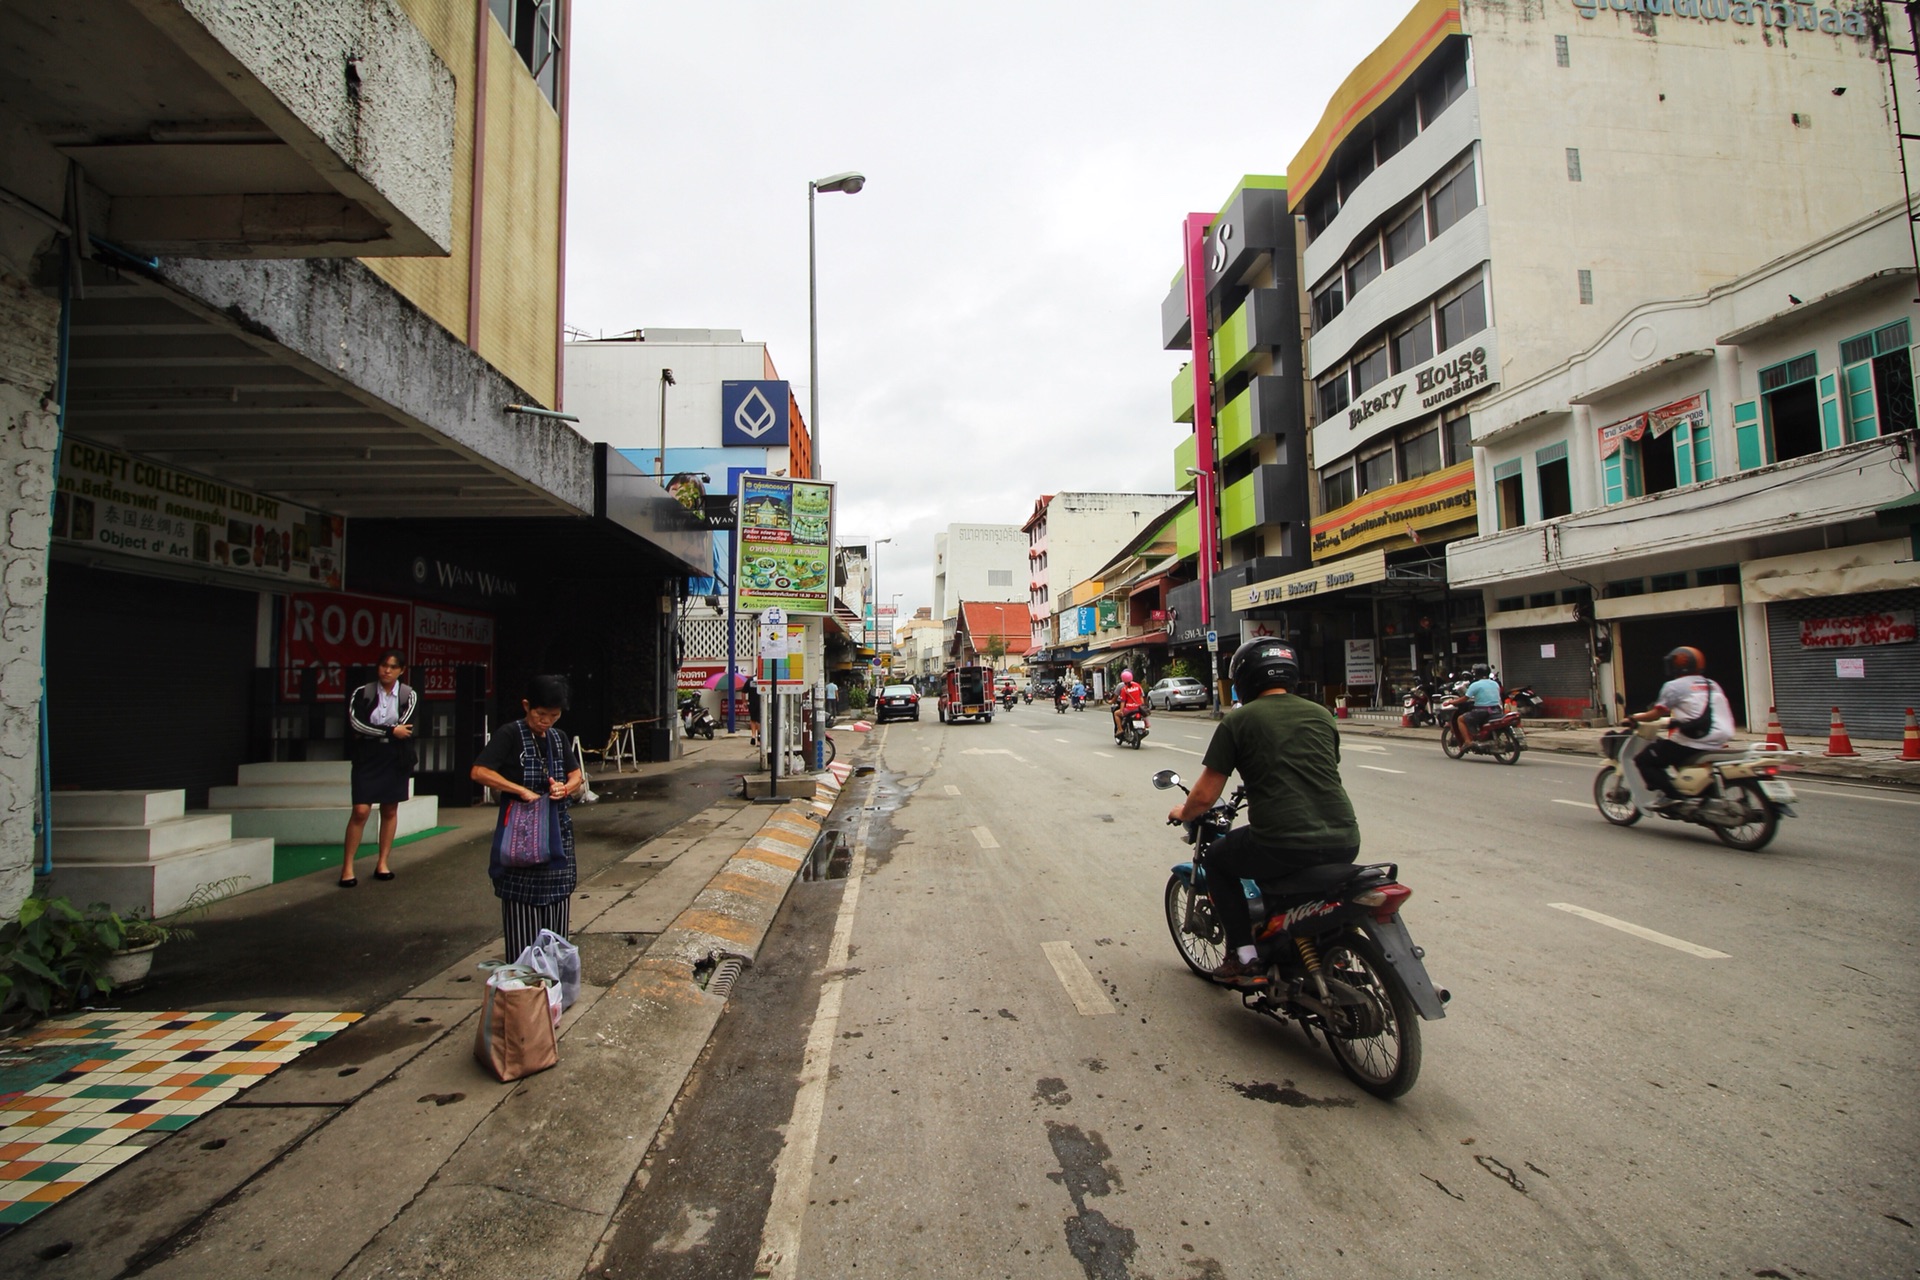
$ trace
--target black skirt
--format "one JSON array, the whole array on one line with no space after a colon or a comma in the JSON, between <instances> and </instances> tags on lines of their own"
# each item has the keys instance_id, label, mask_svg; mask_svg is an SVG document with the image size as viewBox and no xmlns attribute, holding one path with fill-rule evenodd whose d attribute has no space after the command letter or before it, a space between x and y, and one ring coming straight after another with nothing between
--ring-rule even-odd
<instances>
[{"instance_id":1,"label":"black skirt","mask_svg":"<svg viewBox=\"0 0 1920 1280\"><path fill-rule=\"evenodd\" d=\"M385 741L368 741L361 746L353 762L351 781L352 804L357 805L374 805L397 804L408 800L412 753L401 744Z\"/></svg>"}]
</instances>

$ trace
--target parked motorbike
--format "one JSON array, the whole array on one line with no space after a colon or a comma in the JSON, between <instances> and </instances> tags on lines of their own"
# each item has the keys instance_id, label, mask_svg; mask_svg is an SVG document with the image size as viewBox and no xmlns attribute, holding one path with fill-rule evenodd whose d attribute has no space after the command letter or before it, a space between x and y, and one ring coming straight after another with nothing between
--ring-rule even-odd
<instances>
[{"instance_id":1,"label":"parked motorbike","mask_svg":"<svg viewBox=\"0 0 1920 1280\"><path fill-rule=\"evenodd\" d=\"M1508 704L1524 717L1543 705L1544 700L1531 686L1519 686L1505 691L1505 698Z\"/></svg>"},{"instance_id":2,"label":"parked motorbike","mask_svg":"<svg viewBox=\"0 0 1920 1280\"><path fill-rule=\"evenodd\" d=\"M1503 764L1516 764L1527 745L1524 732L1520 727L1520 713L1516 710L1507 710L1484 723L1470 738L1464 733L1462 715L1473 708L1470 699L1449 699L1442 710L1441 745L1448 758L1459 760L1469 754L1492 755Z\"/></svg>"},{"instance_id":3,"label":"parked motorbike","mask_svg":"<svg viewBox=\"0 0 1920 1280\"><path fill-rule=\"evenodd\" d=\"M683 737L698 737L711 740L718 726L717 722L701 701L697 694L689 694L682 698L678 708L682 723Z\"/></svg>"},{"instance_id":4,"label":"parked motorbike","mask_svg":"<svg viewBox=\"0 0 1920 1280\"><path fill-rule=\"evenodd\" d=\"M1267 980L1264 985L1236 988L1246 1008L1320 1032L1342 1071L1361 1088L1383 1099L1404 1095L1415 1083L1422 1059L1418 1019L1442 1019L1451 993L1435 987L1398 911L1412 891L1397 882L1396 864L1343 864L1317 866L1276 881L1241 881L1239 887L1248 897L1254 937ZM1185 826L1187 843L1195 847L1194 860L1174 865L1164 894L1165 913L1175 946L1193 972L1206 977L1223 959L1224 935L1207 892L1206 849L1229 830L1245 802L1244 786ZM1162 770L1152 777L1155 788L1187 790L1174 770Z\"/></svg>"},{"instance_id":5,"label":"parked motorbike","mask_svg":"<svg viewBox=\"0 0 1920 1280\"><path fill-rule=\"evenodd\" d=\"M1139 750L1150 727L1145 713L1141 708L1123 713L1119 738L1120 745Z\"/></svg>"},{"instance_id":6,"label":"parked motorbike","mask_svg":"<svg viewBox=\"0 0 1920 1280\"><path fill-rule=\"evenodd\" d=\"M1405 691L1402 697L1403 715L1411 727L1422 727L1437 723L1435 708L1447 687L1448 681L1419 677L1411 688Z\"/></svg>"},{"instance_id":7,"label":"parked motorbike","mask_svg":"<svg viewBox=\"0 0 1920 1280\"><path fill-rule=\"evenodd\" d=\"M1674 785L1683 799L1663 804L1661 794L1647 785L1634 761L1663 734L1671 721L1662 718L1609 731L1601 741L1612 762L1602 768L1594 783L1594 800L1603 818L1616 825L1631 826L1650 813L1665 819L1707 826L1725 845L1745 851L1759 851L1775 837L1780 818L1797 816L1792 804L1798 799L1791 785L1781 777L1783 752L1756 745L1740 751L1708 751L1691 764L1672 771Z\"/></svg>"}]
</instances>

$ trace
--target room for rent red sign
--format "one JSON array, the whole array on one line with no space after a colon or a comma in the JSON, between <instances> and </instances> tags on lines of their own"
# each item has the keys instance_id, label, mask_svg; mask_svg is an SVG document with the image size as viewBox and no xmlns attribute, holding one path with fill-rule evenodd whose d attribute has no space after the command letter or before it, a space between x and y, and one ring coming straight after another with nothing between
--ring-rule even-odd
<instances>
[{"instance_id":1,"label":"room for rent red sign","mask_svg":"<svg viewBox=\"0 0 1920 1280\"><path fill-rule=\"evenodd\" d=\"M1806 620L1801 622L1800 641L1803 648L1838 648L1910 643L1916 642L1915 614L1910 609L1884 612Z\"/></svg>"}]
</instances>

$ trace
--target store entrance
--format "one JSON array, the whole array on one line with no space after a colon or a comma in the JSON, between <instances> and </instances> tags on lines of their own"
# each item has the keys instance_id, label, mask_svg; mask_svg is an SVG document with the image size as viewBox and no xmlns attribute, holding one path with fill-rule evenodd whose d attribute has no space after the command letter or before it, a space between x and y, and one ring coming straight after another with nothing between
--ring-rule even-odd
<instances>
[{"instance_id":1,"label":"store entrance","mask_svg":"<svg viewBox=\"0 0 1920 1280\"><path fill-rule=\"evenodd\" d=\"M1666 652L1687 644L1700 649L1707 659L1707 673L1724 688L1738 725L1744 725L1745 697L1739 623L1736 610L1729 609L1616 622L1616 658L1624 688L1624 706L1615 709L1626 712L1642 711L1654 701L1664 681L1662 663Z\"/></svg>"}]
</instances>

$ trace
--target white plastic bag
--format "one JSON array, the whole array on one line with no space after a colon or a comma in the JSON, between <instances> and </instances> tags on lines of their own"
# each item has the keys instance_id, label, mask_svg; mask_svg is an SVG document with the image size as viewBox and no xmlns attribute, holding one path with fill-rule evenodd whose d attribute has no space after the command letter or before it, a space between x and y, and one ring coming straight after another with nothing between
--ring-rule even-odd
<instances>
[{"instance_id":1,"label":"white plastic bag","mask_svg":"<svg viewBox=\"0 0 1920 1280\"><path fill-rule=\"evenodd\" d=\"M561 935L549 929L542 929L533 944L524 950L516 961L517 965L553 980L557 991L556 1021L560 1011L570 1007L577 1001L581 977L581 969L578 948Z\"/></svg>"}]
</instances>

